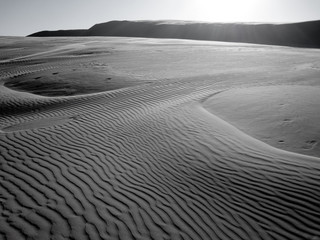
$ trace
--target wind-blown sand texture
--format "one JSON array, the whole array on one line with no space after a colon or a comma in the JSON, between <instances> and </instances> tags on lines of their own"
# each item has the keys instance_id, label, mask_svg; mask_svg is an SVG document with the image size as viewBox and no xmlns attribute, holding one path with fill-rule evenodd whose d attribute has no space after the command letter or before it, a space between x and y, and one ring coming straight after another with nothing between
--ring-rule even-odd
<instances>
[{"instance_id":1,"label":"wind-blown sand texture","mask_svg":"<svg viewBox=\"0 0 320 240\"><path fill-rule=\"evenodd\" d=\"M272 239L281 240L320 239L320 160L317 146L319 139L319 126L313 122L319 120L319 97L316 93L319 88L320 65L319 50L230 43L129 38L1 38L0 113L0 239L225 239ZM271 142L282 136L293 139L291 128L281 128L278 122L289 118L302 126L293 128L307 132L296 135L307 141L312 140L314 146L304 153L310 156L292 152L300 147L287 145L285 151L271 146L257 138L253 138L254 134L272 130L272 121L281 130L278 137L275 131L269 135ZM246 118L255 124L252 133L243 122ZM289 103L291 107L281 110L277 105ZM253 108L259 113L272 116L255 116ZM301 114L305 114L308 120L300 121ZM243 116L236 111L248 111ZM311 140L307 137L310 132L314 133ZM227 113L229 108L236 114Z\"/></svg>"}]
</instances>

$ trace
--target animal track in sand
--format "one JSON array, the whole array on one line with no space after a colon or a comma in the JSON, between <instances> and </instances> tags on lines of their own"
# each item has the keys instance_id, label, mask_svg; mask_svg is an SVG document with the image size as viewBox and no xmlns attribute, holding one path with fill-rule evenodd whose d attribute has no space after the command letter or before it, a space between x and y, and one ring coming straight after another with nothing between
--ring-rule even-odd
<instances>
[{"instance_id":1,"label":"animal track in sand","mask_svg":"<svg viewBox=\"0 0 320 240\"><path fill-rule=\"evenodd\" d=\"M312 149L316 146L318 142L315 140L310 140L306 141L304 146L302 148L307 150L311 150Z\"/></svg>"},{"instance_id":2,"label":"animal track in sand","mask_svg":"<svg viewBox=\"0 0 320 240\"><path fill-rule=\"evenodd\" d=\"M294 120L287 118L282 121L284 122L292 122Z\"/></svg>"}]
</instances>

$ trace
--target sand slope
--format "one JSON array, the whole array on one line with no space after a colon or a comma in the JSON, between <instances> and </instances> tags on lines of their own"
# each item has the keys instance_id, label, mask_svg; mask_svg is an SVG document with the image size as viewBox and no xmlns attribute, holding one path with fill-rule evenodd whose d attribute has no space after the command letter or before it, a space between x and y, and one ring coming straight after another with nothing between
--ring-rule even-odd
<instances>
[{"instance_id":1,"label":"sand slope","mask_svg":"<svg viewBox=\"0 0 320 240\"><path fill-rule=\"evenodd\" d=\"M320 110L320 88L316 86L302 86L294 85L292 86L284 85L282 86L272 86L241 88L237 88L226 91L207 100L204 105L207 109L252 136L278 148L303 154L311 155L320 157L320 127L318 123L320 122L320 116L317 111Z\"/></svg>"},{"instance_id":2,"label":"sand slope","mask_svg":"<svg viewBox=\"0 0 320 240\"><path fill-rule=\"evenodd\" d=\"M0 65L7 73L1 72L0 133L0 236L4 239L221 239L320 239L320 209L320 158L297 154L272 147L250 136L208 111L205 103L236 87L248 87L286 85L299 85L294 77L304 76L308 79L299 84L311 86L317 86L318 70L301 68L305 64L316 64L317 55L314 51L245 45L217 44L186 41L130 39L64 39L69 50L32 55L23 60L3 61ZM92 76L91 85L102 84L105 90L98 93L75 92L73 96L67 96L68 92L61 91L58 95L49 97L27 93L21 84L14 90L5 87L13 81L36 81L35 77L47 76L46 81L53 81L52 69L60 74L69 74L73 69L85 71L91 74L102 73L131 78L131 85L108 91L108 84ZM109 48L111 53L70 56L70 52L84 51L93 47L103 49ZM37 43L26 43L26 47L33 48ZM61 78L60 83L64 86L68 79ZM292 73L292 68L299 68L297 72ZM82 48L75 41L82 41Z\"/></svg>"}]
</instances>

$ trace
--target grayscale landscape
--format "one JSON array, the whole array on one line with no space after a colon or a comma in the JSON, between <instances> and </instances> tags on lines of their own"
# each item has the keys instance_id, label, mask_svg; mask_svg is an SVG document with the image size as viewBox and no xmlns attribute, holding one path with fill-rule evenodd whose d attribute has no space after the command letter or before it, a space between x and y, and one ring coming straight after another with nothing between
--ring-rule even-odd
<instances>
[{"instance_id":1,"label":"grayscale landscape","mask_svg":"<svg viewBox=\"0 0 320 240\"><path fill-rule=\"evenodd\" d=\"M254 25L250 25L249 35L241 41L228 38L220 41L204 41L209 39L198 39L171 37L158 33L150 36L148 31L142 36L57 36L47 31L45 37L0 37L0 239L17 240L31 239L42 240L150 239L279 240L320 240L320 52L318 39L300 38L299 42L290 42L258 38L251 38ZM308 25L311 32L317 31L319 22L315 21ZM239 30L247 25L238 24ZM295 36L291 29L289 36Z\"/></svg>"}]
</instances>

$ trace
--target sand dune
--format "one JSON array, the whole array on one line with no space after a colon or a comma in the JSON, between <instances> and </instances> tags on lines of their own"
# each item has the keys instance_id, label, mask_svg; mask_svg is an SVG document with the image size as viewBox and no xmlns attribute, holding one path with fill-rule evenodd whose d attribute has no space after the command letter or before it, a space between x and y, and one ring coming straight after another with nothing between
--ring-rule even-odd
<instances>
[{"instance_id":1,"label":"sand dune","mask_svg":"<svg viewBox=\"0 0 320 240\"><path fill-rule=\"evenodd\" d=\"M320 21L315 21L284 24L250 23L215 23L203 22L181 21L111 21L109 22L97 24L87 30L70 30L48 31L43 31L31 34L32 37L73 36L115 36L132 37L165 38L188 39L233 42L240 42L262 44L288 46L320 48L320 39L318 30L320 26Z\"/></svg>"},{"instance_id":2,"label":"sand dune","mask_svg":"<svg viewBox=\"0 0 320 240\"><path fill-rule=\"evenodd\" d=\"M308 105L307 94L315 90L302 91L319 87L319 51L293 48L180 40L165 40L130 38L62 38L52 39L41 39L48 47L39 51L38 39L28 38L25 43L25 57L14 54L1 61L0 100L0 239L235 239L291 239L320 239L320 176L320 159L276 148L240 130L238 114L226 117L226 111L218 111L226 107L234 109L232 96L262 113L275 111L273 106L264 111L265 104L275 104L263 98L255 104L240 97L246 90L261 93L274 94L273 99L283 100L282 91L267 92L274 89L285 89L291 93L300 92L291 96L292 104L310 108L307 113L293 106L290 111L307 114L310 121L318 121L317 113L320 104ZM319 127L313 123L300 130L316 131ZM13 48L24 43L21 39L11 45L7 43L6 48ZM76 83L71 96L66 84ZM48 96L53 84L59 93ZM118 88L113 88L107 80L111 76ZM33 86L41 83L42 88Z\"/></svg>"}]
</instances>

